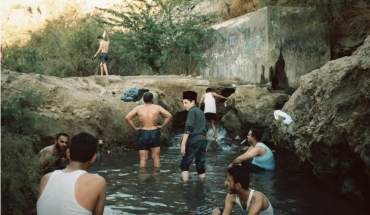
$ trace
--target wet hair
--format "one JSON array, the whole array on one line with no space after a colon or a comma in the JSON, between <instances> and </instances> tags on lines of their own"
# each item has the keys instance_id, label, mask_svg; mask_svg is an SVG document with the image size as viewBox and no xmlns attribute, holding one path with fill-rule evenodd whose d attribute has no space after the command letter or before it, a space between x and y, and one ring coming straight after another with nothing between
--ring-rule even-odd
<instances>
[{"instance_id":1,"label":"wet hair","mask_svg":"<svg viewBox=\"0 0 370 215\"><path fill-rule=\"evenodd\" d=\"M185 99L183 100L187 100L191 103L193 100L195 104L195 100L191 99Z\"/></svg>"},{"instance_id":2,"label":"wet hair","mask_svg":"<svg viewBox=\"0 0 370 215\"><path fill-rule=\"evenodd\" d=\"M250 178L250 174L248 170L245 168L241 166L237 165L230 167L227 171L229 175L233 177L234 185L235 187L235 184L240 183L243 189L245 190L249 189Z\"/></svg>"},{"instance_id":3,"label":"wet hair","mask_svg":"<svg viewBox=\"0 0 370 215\"><path fill-rule=\"evenodd\" d=\"M97 39L103 39L103 37L102 36L98 36Z\"/></svg>"},{"instance_id":4,"label":"wet hair","mask_svg":"<svg viewBox=\"0 0 370 215\"><path fill-rule=\"evenodd\" d=\"M69 137L68 134L64 133L58 133L58 135L57 133L55 137L56 141L58 141L60 136L66 136L68 139L69 141Z\"/></svg>"},{"instance_id":5,"label":"wet hair","mask_svg":"<svg viewBox=\"0 0 370 215\"><path fill-rule=\"evenodd\" d=\"M92 159L97 150L97 142L94 136L90 134L85 132L81 132L73 137L70 146L70 157L72 161L82 162L83 163L88 161Z\"/></svg>"},{"instance_id":6,"label":"wet hair","mask_svg":"<svg viewBox=\"0 0 370 215\"><path fill-rule=\"evenodd\" d=\"M212 92L212 89L211 88L207 88L206 91L206 93L211 92Z\"/></svg>"},{"instance_id":7,"label":"wet hair","mask_svg":"<svg viewBox=\"0 0 370 215\"><path fill-rule=\"evenodd\" d=\"M250 131L252 132L251 137L254 137L257 141L261 141L262 139L262 130L254 128L251 128Z\"/></svg>"},{"instance_id":8,"label":"wet hair","mask_svg":"<svg viewBox=\"0 0 370 215\"><path fill-rule=\"evenodd\" d=\"M152 102L153 98L153 94L151 92L148 92L144 93L143 97L143 101L146 103L148 103Z\"/></svg>"}]
</instances>

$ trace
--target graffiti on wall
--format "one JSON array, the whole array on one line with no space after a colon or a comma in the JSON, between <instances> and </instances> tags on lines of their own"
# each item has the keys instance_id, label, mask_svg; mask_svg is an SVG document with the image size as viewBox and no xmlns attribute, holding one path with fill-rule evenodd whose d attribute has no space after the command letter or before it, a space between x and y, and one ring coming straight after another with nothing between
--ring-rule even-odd
<instances>
[{"instance_id":1,"label":"graffiti on wall","mask_svg":"<svg viewBox=\"0 0 370 215\"><path fill-rule=\"evenodd\" d=\"M249 55L254 55L254 50L260 45L262 41L259 36L258 36L254 38L250 38L250 40L246 45L246 54Z\"/></svg>"}]
</instances>

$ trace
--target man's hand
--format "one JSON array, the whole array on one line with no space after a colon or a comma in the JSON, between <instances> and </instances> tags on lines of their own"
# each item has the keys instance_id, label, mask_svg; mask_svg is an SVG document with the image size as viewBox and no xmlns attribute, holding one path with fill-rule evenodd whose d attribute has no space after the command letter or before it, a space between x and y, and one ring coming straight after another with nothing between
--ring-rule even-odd
<instances>
[{"instance_id":1,"label":"man's hand","mask_svg":"<svg viewBox=\"0 0 370 215\"><path fill-rule=\"evenodd\" d=\"M4 64L4 59L2 59L1 63Z\"/></svg>"},{"instance_id":2,"label":"man's hand","mask_svg":"<svg viewBox=\"0 0 370 215\"><path fill-rule=\"evenodd\" d=\"M230 167L232 167L233 166L232 162L229 166Z\"/></svg>"},{"instance_id":3,"label":"man's hand","mask_svg":"<svg viewBox=\"0 0 370 215\"><path fill-rule=\"evenodd\" d=\"M110 35L106 34L107 38L109 38L109 36Z\"/></svg>"},{"instance_id":4,"label":"man's hand","mask_svg":"<svg viewBox=\"0 0 370 215\"><path fill-rule=\"evenodd\" d=\"M246 146L248 147L245 147L239 150L247 150L251 147L250 146Z\"/></svg>"},{"instance_id":5,"label":"man's hand","mask_svg":"<svg viewBox=\"0 0 370 215\"><path fill-rule=\"evenodd\" d=\"M157 125L158 129L162 129L164 127L162 126L158 126Z\"/></svg>"},{"instance_id":6,"label":"man's hand","mask_svg":"<svg viewBox=\"0 0 370 215\"><path fill-rule=\"evenodd\" d=\"M183 143L181 146L181 153L184 157L185 155L185 146Z\"/></svg>"},{"instance_id":7,"label":"man's hand","mask_svg":"<svg viewBox=\"0 0 370 215\"><path fill-rule=\"evenodd\" d=\"M134 129L138 132L139 132L141 128L134 127L136 128Z\"/></svg>"}]
</instances>

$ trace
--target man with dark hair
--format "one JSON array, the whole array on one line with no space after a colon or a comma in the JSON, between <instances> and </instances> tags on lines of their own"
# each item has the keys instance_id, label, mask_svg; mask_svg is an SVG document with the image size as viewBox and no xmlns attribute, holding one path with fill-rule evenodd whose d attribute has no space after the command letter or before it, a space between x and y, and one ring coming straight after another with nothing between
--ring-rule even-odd
<instances>
[{"instance_id":1,"label":"man with dark hair","mask_svg":"<svg viewBox=\"0 0 370 215\"><path fill-rule=\"evenodd\" d=\"M208 123L211 123L214 134L214 140L218 139L217 138L217 134L215 124L215 120L217 119L216 112L216 108L215 97L221 98L224 99L229 99L225 97L213 92L211 88L207 88L206 91L206 93L202 96L199 104L198 107L200 109L203 102L204 100L205 106L204 111L206 119Z\"/></svg>"},{"instance_id":2,"label":"man with dark hair","mask_svg":"<svg viewBox=\"0 0 370 215\"><path fill-rule=\"evenodd\" d=\"M100 57L101 59L100 67L101 69L101 76L103 76L103 68L104 70L106 75L108 76L108 72L106 62L107 64L108 58L108 51L110 43L109 36L107 33L107 41L104 41L104 38L102 36L98 36L97 40L98 38L100 45L100 46L97 52L94 56L94 60L95 59L97 55L101 50L102 52Z\"/></svg>"},{"instance_id":3,"label":"man with dark hair","mask_svg":"<svg viewBox=\"0 0 370 215\"><path fill-rule=\"evenodd\" d=\"M38 192L37 211L37 215L46 215L53 214L57 215L72 214L92 214L103 215L106 195L106 182L104 178L96 174L92 174L85 172L96 159L97 144L96 140L90 133L82 132L73 137L72 139L70 148L66 151L67 156L70 160L69 165L63 170L57 170L44 176L41 180Z\"/></svg>"},{"instance_id":4,"label":"man with dark hair","mask_svg":"<svg viewBox=\"0 0 370 215\"><path fill-rule=\"evenodd\" d=\"M275 170L275 164L273 152L272 153L271 149L261 142L262 136L262 131L259 129L251 128L248 134L248 141L252 146L242 155L238 157L231 163L229 167L236 165L240 165L240 164L251 172L257 172L267 170ZM251 163L246 160L253 159Z\"/></svg>"},{"instance_id":5,"label":"man with dark hair","mask_svg":"<svg viewBox=\"0 0 370 215\"><path fill-rule=\"evenodd\" d=\"M64 133L58 133L55 138L55 142L53 145L43 148L38 154L39 159L39 163L42 168L44 173L48 173L52 171L54 167L58 167L61 163L62 162L62 158L65 157L65 152L68 146L69 137L68 134ZM55 158L55 163L50 159Z\"/></svg>"},{"instance_id":6,"label":"man with dark hair","mask_svg":"<svg viewBox=\"0 0 370 215\"><path fill-rule=\"evenodd\" d=\"M208 133L207 125L206 120L204 114L200 109L196 107L195 103L197 98L197 93L191 91L183 92L183 104L187 112L188 111L184 135L181 145L181 153L183 156L180 166L183 180L186 181L189 179L189 167L193 160L196 156L196 167L198 174L199 178L205 178L205 169L206 153Z\"/></svg>"},{"instance_id":7,"label":"man with dark hair","mask_svg":"<svg viewBox=\"0 0 370 215\"><path fill-rule=\"evenodd\" d=\"M263 194L259 192L249 188L250 179L249 172L240 166L233 166L228 169L228 174L225 183L227 186L229 192L225 200L225 209L214 209L212 213L214 215L230 215L233 208L236 202L242 209L244 214L255 215L273 215L273 209L271 204L267 198Z\"/></svg>"},{"instance_id":8,"label":"man with dark hair","mask_svg":"<svg viewBox=\"0 0 370 215\"><path fill-rule=\"evenodd\" d=\"M161 140L161 134L160 129L164 128L169 122L172 117L170 113L160 106L153 104L153 94L149 92L145 92L143 98L145 104L137 107L130 112L125 118L129 125L134 129L139 132L138 146L140 155L140 167L146 167L149 153L149 150L151 150L151 156L153 160L154 167L161 167L159 156L160 152ZM132 120L137 115L140 123L140 127L135 126ZM159 114L166 118L161 126L158 125Z\"/></svg>"}]
</instances>

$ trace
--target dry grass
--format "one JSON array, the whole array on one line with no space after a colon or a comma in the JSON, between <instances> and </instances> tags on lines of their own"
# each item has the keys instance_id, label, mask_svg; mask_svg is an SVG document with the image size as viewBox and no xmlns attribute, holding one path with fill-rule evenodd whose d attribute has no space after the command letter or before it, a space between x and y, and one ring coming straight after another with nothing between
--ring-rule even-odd
<instances>
[{"instance_id":1,"label":"dry grass","mask_svg":"<svg viewBox=\"0 0 370 215\"><path fill-rule=\"evenodd\" d=\"M246 14L254 11L260 8L258 2L258 0L231 0L230 3L230 8L228 12L228 6L227 8L226 3L224 7L223 6L223 11L225 18L225 20L227 20Z\"/></svg>"},{"instance_id":2,"label":"dry grass","mask_svg":"<svg viewBox=\"0 0 370 215\"><path fill-rule=\"evenodd\" d=\"M366 2L359 3L353 2L355 1L351 1L343 8L347 8L341 14L340 18L334 20L334 23L339 26L339 28L342 34L349 35L370 35L370 3L364 3Z\"/></svg>"}]
</instances>

